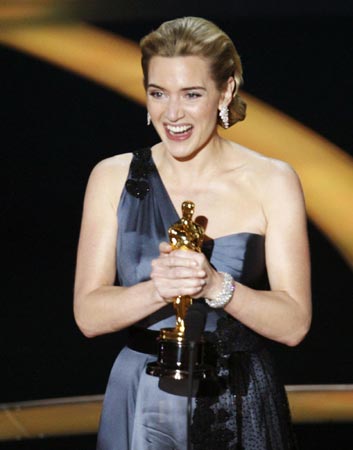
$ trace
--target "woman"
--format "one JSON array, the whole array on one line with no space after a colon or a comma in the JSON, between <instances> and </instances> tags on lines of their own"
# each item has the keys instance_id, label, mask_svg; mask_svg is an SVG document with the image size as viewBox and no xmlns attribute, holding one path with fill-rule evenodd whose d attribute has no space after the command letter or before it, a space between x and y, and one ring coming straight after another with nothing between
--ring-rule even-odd
<instances>
[{"instance_id":1,"label":"woman","mask_svg":"<svg viewBox=\"0 0 353 450\"><path fill-rule=\"evenodd\" d=\"M87 185L78 253L75 293L75 317L82 332L89 337L120 330L137 324L131 344L122 350L112 370L105 398L98 440L99 450L186 449L186 398L159 390L157 378L146 374L146 364L157 359L148 339L161 328L176 325L172 303L174 297L187 295L209 304L205 335L215 351L219 387L217 392L195 397L191 438L194 449L294 449L284 388L277 379L265 344L268 339L292 346L298 344L308 331L311 319L309 258L304 201L298 177L287 164L268 158L220 137L217 132L217 124L226 128L245 118L245 105L239 96L242 73L240 59L229 37L213 24L203 19L188 17L164 23L141 41L142 61L147 98L148 120L152 122L162 141L153 147L107 159L94 168ZM207 221L202 252L174 250L168 242L167 229L179 219L181 203L190 199L196 204L196 215ZM120 285L114 285L117 273ZM264 280L266 272L270 289Z\"/></svg>"}]
</instances>

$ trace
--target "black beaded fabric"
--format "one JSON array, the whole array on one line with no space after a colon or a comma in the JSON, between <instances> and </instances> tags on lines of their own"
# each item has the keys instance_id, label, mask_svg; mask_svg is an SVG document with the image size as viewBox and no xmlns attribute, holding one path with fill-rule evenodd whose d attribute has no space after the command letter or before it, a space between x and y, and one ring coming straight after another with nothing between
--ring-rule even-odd
<instances>
[{"instance_id":1,"label":"black beaded fabric","mask_svg":"<svg viewBox=\"0 0 353 450\"><path fill-rule=\"evenodd\" d=\"M283 385L278 378L264 338L248 328L222 310L209 308L205 334L208 343L205 347L205 360L215 368L214 377L201 383L193 406L193 417L190 436L193 450L292 450L296 448L290 423L289 409ZM170 394L158 388L158 381L146 374L146 364L156 360L155 356L125 348L119 355L111 373L104 402L98 437L98 450L145 450L149 448L185 450L187 439L185 410L186 402L184 397ZM121 196L118 209L119 223L117 245L117 280L121 286L130 286L150 279L151 261L159 255L159 243L168 238L167 229L180 218L158 173L149 149L143 149L134 153L126 185ZM262 278L265 272L265 236L245 232L225 236L204 242L203 249L211 264L219 271L230 273L234 279L254 289L264 289ZM144 328L158 329L175 325L175 314L171 304L145 318L138 325Z\"/></svg>"},{"instance_id":2,"label":"black beaded fabric","mask_svg":"<svg viewBox=\"0 0 353 450\"><path fill-rule=\"evenodd\" d=\"M266 340L243 325L235 319L229 316L219 318L216 331L206 333L206 338L212 349L209 356L211 362L216 368L217 377L213 380L206 382L206 386L200 386L196 400L191 429L191 438L194 450L297 450L296 440L292 428L288 402L284 388L278 379L273 367L273 362L265 345Z\"/></svg>"},{"instance_id":3,"label":"black beaded fabric","mask_svg":"<svg viewBox=\"0 0 353 450\"><path fill-rule=\"evenodd\" d=\"M143 200L150 190L150 186L148 181L148 177L150 173L154 170L154 166L151 159L151 148L143 148L133 152L133 159L131 163L130 176L127 180L125 184L126 189L128 193L139 199Z\"/></svg>"}]
</instances>

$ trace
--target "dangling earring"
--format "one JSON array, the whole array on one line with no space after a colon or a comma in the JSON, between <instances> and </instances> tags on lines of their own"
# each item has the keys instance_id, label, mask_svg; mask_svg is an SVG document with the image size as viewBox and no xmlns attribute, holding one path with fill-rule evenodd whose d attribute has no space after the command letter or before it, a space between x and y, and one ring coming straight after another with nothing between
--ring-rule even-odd
<instances>
[{"instance_id":1,"label":"dangling earring","mask_svg":"<svg viewBox=\"0 0 353 450\"><path fill-rule=\"evenodd\" d=\"M147 125L148 127L151 123L151 117L149 112L147 112Z\"/></svg>"},{"instance_id":2,"label":"dangling earring","mask_svg":"<svg viewBox=\"0 0 353 450\"><path fill-rule=\"evenodd\" d=\"M222 122L223 126L225 129L229 128L229 110L227 105L223 105L219 112L219 115Z\"/></svg>"}]
</instances>

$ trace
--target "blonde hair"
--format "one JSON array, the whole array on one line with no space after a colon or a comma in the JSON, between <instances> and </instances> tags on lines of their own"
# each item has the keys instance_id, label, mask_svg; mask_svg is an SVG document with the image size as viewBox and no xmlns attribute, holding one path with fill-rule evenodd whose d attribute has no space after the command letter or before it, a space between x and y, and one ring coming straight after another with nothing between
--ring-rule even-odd
<instances>
[{"instance_id":1,"label":"blonde hair","mask_svg":"<svg viewBox=\"0 0 353 450\"><path fill-rule=\"evenodd\" d=\"M244 120L246 113L246 104L239 95L238 91L243 81L241 60L237 51L229 36L213 23L202 18L194 17L185 17L165 22L156 30L145 36L140 42L142 57L141 61L143 70L145 87L147 86L149 62L153 56L173 57L176 56L199 56L209 61L211 76L220 92L225 87L229 77L233 77L235 81L235 88L233 94L233 98L229 106L229 124L230 126L239 121ZM218 124L223 126L222 121L218 117Z\"/></svg>"}]
</instances>

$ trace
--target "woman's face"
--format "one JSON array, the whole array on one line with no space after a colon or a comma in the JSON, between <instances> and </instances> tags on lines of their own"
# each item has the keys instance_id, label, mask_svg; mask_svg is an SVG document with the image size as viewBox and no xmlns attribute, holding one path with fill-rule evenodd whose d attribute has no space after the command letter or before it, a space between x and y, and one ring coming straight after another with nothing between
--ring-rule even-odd
<instances>
[{"instance_id":1,"label":"woman's face","mask_svg":"<svg viewBox=\"0 0 353 450\"><path fill-rule=\"evenodd\" d=\"M218 110L222 105L224 100L224 95L219 91L210 75L208 62L197 56L167 57L154 56L149 63L147 91L147 106L154 126L169 153L178 159L188 159L200 150L205 147L215 133Z\"/></svg>"}]
</instances>

